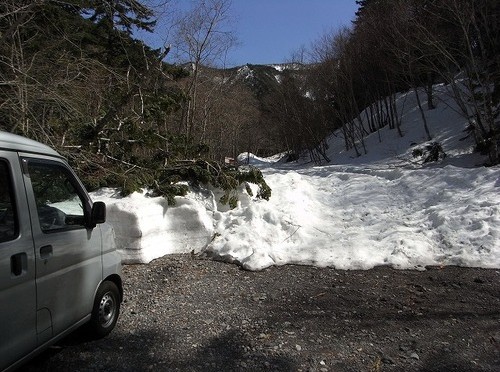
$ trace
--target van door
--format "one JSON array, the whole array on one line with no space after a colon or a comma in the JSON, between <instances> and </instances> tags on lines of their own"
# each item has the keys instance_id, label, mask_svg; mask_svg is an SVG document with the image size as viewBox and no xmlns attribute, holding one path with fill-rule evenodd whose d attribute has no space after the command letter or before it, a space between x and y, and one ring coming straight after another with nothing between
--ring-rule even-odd
<instances>
[{"instance_id":1,"label":"van door","mask_svg":"<svg viewBox=\"0 0 500 372\"><path fill-rule=\"evenodd\" d=\"M36 259L36 273L39 344L83 320L91 314L94 296L102 278L101 243L100 227L87 228L91 210L91 201L84 188L69 167L61 160L41 157L33 158L24 155L22 159L32 225Z\"/></svg>"},{"instance_id":2,"label":"van door","mask_svg":"<svg viewBox=\"0 0 500 372\"><path fill-rule=\"evenodd\" d=\"M36 347L36 303L34 250L27 204L20 164L17 154L13 152L0 151L0 371L26 354Z\"/></svg>"}]
</instances>

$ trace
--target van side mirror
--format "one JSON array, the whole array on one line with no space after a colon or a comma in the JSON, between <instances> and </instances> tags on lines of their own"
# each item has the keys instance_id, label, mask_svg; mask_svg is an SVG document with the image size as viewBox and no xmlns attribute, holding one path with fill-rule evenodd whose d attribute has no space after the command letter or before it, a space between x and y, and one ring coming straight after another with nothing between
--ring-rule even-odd
<instances>
[{"instance_id":1,"label":"van side mirror","mask_svg":"<svg viewBox=\"0 0 500 372\"><path fill-rule=\"evenodd\" d=\"M91 219L90 223L92 228L96 226L98 224L104 223L106 220L106 207L105 203L100 201L97 201L93 203L93 204L91 212Z\"/></svg>"}]
</instances>

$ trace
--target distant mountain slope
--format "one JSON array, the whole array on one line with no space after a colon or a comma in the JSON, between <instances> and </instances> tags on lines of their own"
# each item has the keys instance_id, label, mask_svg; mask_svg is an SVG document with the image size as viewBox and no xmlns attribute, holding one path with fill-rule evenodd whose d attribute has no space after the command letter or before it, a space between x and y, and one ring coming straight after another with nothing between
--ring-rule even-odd
<instances>
[{"instance_id":1,"label":"distant mountain slope","mask_svg":"<svg viewBox=\"0 0 500 372\"><path fill-rule=\"evenodd\" d=\"M249 64L232 68L227 70L234 78L234 79L242 81L253 91L257 98L261 98L274 89L282 82L284 77L288 74L302 74L306 69L306 65L295 63L285 63L283 64L259 65Z\"/></svg>"}]
</instances>

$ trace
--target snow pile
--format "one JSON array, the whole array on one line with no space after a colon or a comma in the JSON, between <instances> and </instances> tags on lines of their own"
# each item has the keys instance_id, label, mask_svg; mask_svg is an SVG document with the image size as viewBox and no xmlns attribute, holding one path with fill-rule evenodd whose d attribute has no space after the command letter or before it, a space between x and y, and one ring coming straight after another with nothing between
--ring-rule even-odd
<instances>
[{"instance_id":1,"label":"snow pile","mask_svg":"<svg viewBox=\"0 0 500 372\"><path fill-rule=\"evenodd\" d=\"M457 113L452 101L447 95L445 86L439 86L437 109L425 112L433 139L441 144L447 156L441 163L423 165L411 156L415 144L425 145L424 131L413 92L398 96L404 136L399 138L396 130L383 129L365 139L368 153L356 158L353 151L345 151L339 132L329 140L329 155L334 165L318 166L277 162L279 157L264 159L245 153L238 160L256 165L261 168L273 192L270 201L259 200L243 195L237 207L231 210L217 204L218 196L213 191L193 192L184 198L177 198L177 205L171 208L162 198L149 198L137 193L125 198L116 198L109 189L93 195L94 200L104 200L108 205L108 221L114 226L125 262L146 262L169 253L203 252L217 259L237 263L250 270L260 270L271 265L298 264L334 267L344 269L368 269L378 265L390 265L397 268L424 268L429 265L453 265L500 268L500 173L498 167L476 167L483 161L478 154L472 154L473 139L463 139L466 122Z\"/></svg>"},{"instance_id":2,"label":"snow pile","mask_svg":"<svg viewBox=\"0 0 500 372\"><path fill-rule=\"evenodd\" d=\"M389 265L399 268L420 268L430 265L453 265L491 267L500 267L500 218L498 170L481 168L468 171L468 176L464 178L463 169L450 166L441 169L405 170L383 168L375 166L362 168L337 166L326 166L278 173L273 169L265 170L266 179L273 190L273 196L269 202L257 201L248 207L235 209L224 214L215 227L221 235L209 245L208 250L221 259L237 262L247 269L256 270L276 264L306 264L320 266L332 266L343 269L368 269L378 265Z\"/></svg>"},{"instance_id":3,"label":"snow pile","mask_svg":"<svg viewBox=\"0 0 500 372\"><path fill-rule=\"evenodd\" d=\"M159 197L151 198L142 193L135 193L126 197L119 197L112 189L103 189L92 194L92 199L104 201L107 205L107 222L111 224L115 230L116 242L123 259L123 263L146 263L165 254L195 252L199 251L209 243L213 235L214 228L210 210L214 204L209 198L193 192L186 198L177 198L177 203L175 207L168 206L166 199Z\"/></svg>"}]
</instances>

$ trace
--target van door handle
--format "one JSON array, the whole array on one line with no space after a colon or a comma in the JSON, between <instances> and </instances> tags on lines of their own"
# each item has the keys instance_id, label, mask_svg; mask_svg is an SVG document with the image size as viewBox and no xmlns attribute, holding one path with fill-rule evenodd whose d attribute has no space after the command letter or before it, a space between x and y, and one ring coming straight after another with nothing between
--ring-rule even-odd
<instances>
[{"instance_id":1,"label":"van door handle","mask_svg":"<svg viewBox=\"0 0 500 372\"><path fill-rule=\"evenodd\" d=\"M51 245L47 245L40 248L40 255L41 259L48 259L51 257L52 257L53 248Z\"/></svg>"},{"instance_id":2,"label":"van door handle","mask_svg":"<svg viewBox=\"0 0 500 372\"><path fill-rule=\"evenodd\" d=\"M14 276L19 276L26 272L27 270L27 254L23 252L24 253L19 253L11 256L11 274Z\"/></svg>"}]
</instances>

